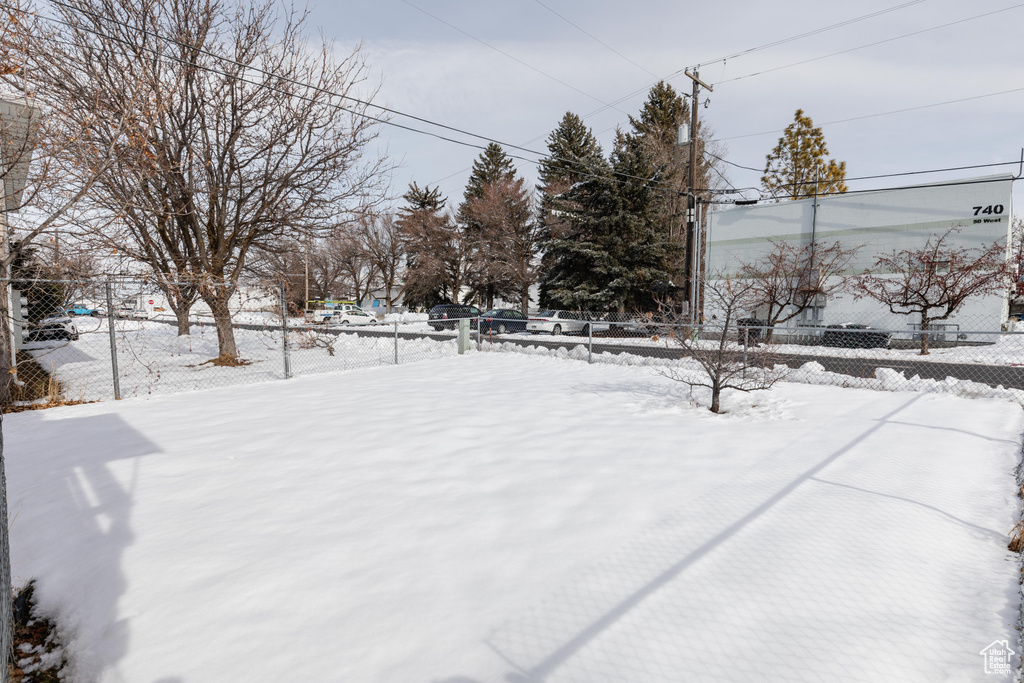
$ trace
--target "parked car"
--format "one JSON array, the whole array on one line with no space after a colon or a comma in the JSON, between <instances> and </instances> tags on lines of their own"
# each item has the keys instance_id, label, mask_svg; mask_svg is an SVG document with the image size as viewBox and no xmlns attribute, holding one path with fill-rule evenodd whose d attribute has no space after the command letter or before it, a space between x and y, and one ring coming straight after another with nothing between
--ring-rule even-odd
<instances>
[{"instance_id":1,"label":"parked car","mask_svg":"<svg viewBox=\"0 0 1024 683\"><path fill-rule=\"evenodd\" d=\"M745 340L748 344L758 344L766 338L769 325L768 321L762 320L755 318L742 318L737 320L738 342L742 344Z\"/></svg>"},{"instance_id":2,"label":"parked car","mask_svg":"<svg viewBox=\"0 0 1024 683\"><path fill-rule=\"evenodd\" d=\"M535 315L529 317L526 327L527 331L536 334L543 332L547 332L553 335L580 333L584 334L588 333L590 324L582 313L560 310L544 310Z\"/></svg>"},{"instance_id":3,"label":"parked car","mask_svg":"<svg viewBox=\"0 0 1024 683\"><path fill-rule=\"evenodd\" d=\"M861 324L845 323L836 325L830 325L823 332L821 338L821 344L828 347L851 348L889 348L891 341L891 333Z\"/></svg>"},{"instance_id":4,"label":"parked car","mask_svg":"<svg viewBox=\"0 0 1024 683\"><path fill-rule=\"evenodd\" d=\"M95 309L79 303L72 304L66 308L65 312L67 316L96 316L100 315L99 309Z\"/></svg>"},{"instance_id":5,"label":"parked car","mask_svg":"<svg viewBox=\"0 0 1024 683\"><path fill-rule=\"evenodd\" d=\"M494 309L481 314L480 323L480 333L487 333L493 332L499 334L504 334L507 332L522 332L526 330L527 320L527 316L518 311L510 309Z\"/></svg>"},{"instance_id":6,"label":"parked car","mask_svg":"<svg viewBox=\"0 0 1024 683\"><path fill-rule=\"evenodd\" d=\"M79 339L79 332L73 320L69 317L49 317L40 322L38 326L28 330L24 341L31 342L53 340L60 340L73 341Z\"/></svg>"},{"instance_id":7,"label":"parked car","mask_svg":"<svg viewBox=\"0 0 1024 683\"><path fill-rule=\"evenodd\" d=\"M125 319L140 320L149 320L149 313L144 309L137 308L129 305L123 305L116 311L116 317Z\"/></svg>"},{"instance_id":8,"label":"parked car","mask_svg":"<svg viewBox=\"0 0 1024 683\"><path fill-rule=\"evenodd\" d=\"M352 308L344 310L336 310L328 317L323 320L324 323L332 325L365 325L375 323L375 317L358 308Z\"/></svg>"},{"instance_id":9,"label":"parked car","mask_svg":"<svg viewBox=\"0 0 1024 683\"><path fill-rule=\"evenodd\" d=\"M467 318L471 319L471 327L476 330L481 312L476 306L458 304L442 304L433 307L428 314L428 324L436 330L453 329L458 325L457 320Z\"/></svg>"}]
</instances>

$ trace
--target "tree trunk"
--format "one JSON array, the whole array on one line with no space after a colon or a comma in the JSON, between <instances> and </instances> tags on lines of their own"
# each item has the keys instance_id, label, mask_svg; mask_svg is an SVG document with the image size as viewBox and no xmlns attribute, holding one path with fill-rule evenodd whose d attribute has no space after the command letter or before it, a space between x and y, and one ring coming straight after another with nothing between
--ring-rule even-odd
<instances>
[{"instance_id":1,"label":"tree trunk","mask_svg":"<svg viewBox=\"0 0 1024 683\"><path fill-rule=\"evenodd\" d=\"M529 305L529 284L524 284L521 293L521 310L520 312L524 315L528 315Z\"/></svg>"},{"instance_id":2,"label":"tree trunk","mask_svg":"<svg viewBox=\"0 0 1024 683\"><path fill-rule=\"evenodd\" d=\"M233 288L216 286L212 288L208 295L204 295L204 300L211 309L214 319L217 332L219 356L215 361L215 365L238 365L238 356L231 316L228 304Z\"/></svg>"},{"instance_id":3,"label":"tree trunk","mask_svg":"<svg viewBox=\"0 0 1024 683\"><path fill-rule=\"evenodd\" d=\"M720 400L721 388L718 382L713 382L712 391L712 403L710 408L711 412L718 414L720 411Z\"/></svg>"},{"instance_id":4,"label":"tree trunk","mask_svg":"<svg viewBox=\"0 0 1024 683\"><path fill-rule=\"evenodd\" d=\"M190 325L189 316L192 303L182 304L180 303L176 304L171 300L169 304L176 317L177 325L177 336L184 336L190 334Z\"/></svg>"},{"instance_id":5,"label":"tree trunk","mask_svg":"<svg viewBox=\"0 0 1024 683\"><path fill-rule=\"evenodd\" d=\"M920 355L929 355L929 335L928 331L930 328L930 319L924 314L922 314L920 330L921 330L921 348Z\"/></svg>"}]
</instances>

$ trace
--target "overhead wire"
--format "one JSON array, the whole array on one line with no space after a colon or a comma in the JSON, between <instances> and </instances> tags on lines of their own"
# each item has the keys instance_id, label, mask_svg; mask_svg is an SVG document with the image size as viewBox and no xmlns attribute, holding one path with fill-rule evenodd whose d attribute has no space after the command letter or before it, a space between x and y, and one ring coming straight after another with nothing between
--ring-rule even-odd
<instances>
[{"instance_id":1,"label":"overhead wire","mask_svg":"<svg viewBox=\"0 0 1024 683\"><path fill-rule=\"evenodd\" d=\"M405 4L428 16L479 43L491 49L545 77L593 100L607 108L613 108L624 114L613 105L607 104L602 100L548 73L481 39L418 6L407 0L400 0Z\"/></svg>"},{"instance_id":2,"label":"overhead wire","mask_svg":"<svg viewBox=\"0 0 1024 683\"><path fill-rule=\"evenodd\" d=\"M226 57L190 46L160 35L147 29L142 29L143 32L171 44L188 47L214 58L239 66L243 66L252 71L313 90L333 97L356 99L333 92L324 88L245 65ZM451 143L482 150L482 146L395 123L387 119L383 119L330 102L329 106L387 125L417 133L431 136ZM850 181L956 171L1007 165L1017 165L1016 161L953 167L849 178ZM141 47L147 51L170 60L185 63L179 59L152 48L131 45L122 39L83 25L74 25L54 17L41 16L42 19L63 25L74 30L82 30L133 47ZM312 97L292 92L287 92L264 83L254 82L208 66L190 63L190 65L205 71L228 77L237 78L243 82L308 101L314 101ZM837 123L937 106L1020 91L1024 88L1015 89L928 105L841 120L829 123ZM419 119L434 125L439 125L487 141L517 149L542 157L547 157L544 153L501 142L492 138L475 134L432 122L426 119ZM126 28L134 27L69 6L60 0L51 0L56 4L70 10L86 14L100 21L114 23ZM612 175L622 179L639 180L675 190L674 187L653 179L612 171ZM710 152L704 152L708 155L736 167L757 172L762 170L732 162ZM693 188L697 192L719 194L737 193L751 188L740 190L716 190L712 188ZM531 159L517 155L508 154L512 158L536 165L540 160ZM559 160L583 166L581 161L557 157L548 157ZM767 132L721 139L732 139L772 133L779 131L767 131ZM948 185L967 184L974 182L992 182L990 181L959 181ZM19 11L24 11L0 1L0 6ZM593 178L602 177L581 171L580 175ZM393 110L389 110L413 118L419 118ZM356 101L372 106L378 106L361 100ZM721 173L714 169L727 183L729 182ZM877 190L859 190L851 192L864 192ZM887 190L905 188L882 188Z\"/></svg>"},{"instance_id":3,"label":"overhead wire","mask_svg":"<svg viewBox=\"0 0 1024 683\"><path fill-rule=\"evenodd\" d=\"M889 38L811 58L730 78L714 82L716 86L778 71L849 53L911 37L990 16L1022 7L1024 7L1024 3L1015 5L931 27Z\"/></svg>"},{"instance_id":4,"label":"overhead wire","mask_svg":"<svg viewBox=\"0 0 1024 683\"><path fill-rule=\"evenodd\" d=\"M1024 91L1024 86L1000 91L939 102L864 115L824 122L820 125L832 125L914 111L998 96ZM784 129L775 129L767 131L717 138L718 141L722 141L754 137L784 132Z\"/></svg>"},{"instance_id":5,"label":"overhead wire","mask_svg":"<svg viewBox=\"0 0 1024 683\"><path fill-rule=\"evenodd\" d=\"M244 68L248 71L266 76L329 96L352 100L367 106L373 106L391 113L407 117L505 147L541 157L549 157L546 153L512 144L395 110L390 109L332 91L306 82L293 79L249 65L242 64L232 59L158 34L148 29L134 27L69 5L59 0L52 0L53 3L68 10L85 14L100 22L110 23L146 34L165 42L189 49L226 63ZM487 147L416 128L378 117L331 102L332 107L381 124L432 137L448 142L483 151ZM55 17L41 16L44 20L59 24L74 30L82 30L123 44L133 49L141 49L166 59L180 63L185 63L180 59L152 48L133 45L117 37L83 25L75 25ZM245 83L295 97L305 101L314 102L311 97L297 93L289 92L200 64L189 63L189 65L204 71L240 80ZM621 178L651 182L651 179L612 170L612 175ZM508 157L536 165L540 159L532 159L520 155L507 153ZM579 160L550 157L568 163L584 166ZM0 7L25 12L1 1ZM598 177L580 170L580 175ZM660 186L665 184L653 181Z\"/></svg>"},{"instance_id":6,"label":"overhead wire","mask_svg":"<svg viewBox=\"0 0 1024 683\"><path fill-rule=\"evenodd\" d=\"M631 64L653 77L657 77L655 74L606 43L584 29L540 0L533 0L539 5L565 22L569 24L588 37Z\"/></svg>"}]
</instances>

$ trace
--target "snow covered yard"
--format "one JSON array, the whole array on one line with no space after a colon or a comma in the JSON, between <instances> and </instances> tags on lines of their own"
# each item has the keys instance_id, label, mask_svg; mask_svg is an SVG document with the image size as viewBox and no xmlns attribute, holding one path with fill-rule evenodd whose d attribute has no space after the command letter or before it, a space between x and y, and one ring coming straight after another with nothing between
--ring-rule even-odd
<instances>
[{"instance_id":1,"label":"snow covered yard","mask_svg":"<svg viewBox=\"0 0 1024 683\"><path fill-rule=\"evenodd\" d=\"M37 580L37 600L60 624L80 681L199 683L210 681L591 681L804 680L887 681L1002 680L983 673L982 648L999 639L1016 648L1017 566L1005 543L1018 511L1013 478L1024 420L1020 405L937 394L887 393L785 383L766 393L725 395L723 417L691 404L689 390L646 369L519 354L472 354L427 362L16 414L4 419L14 577Z\"/></svg>"}]
</instances>

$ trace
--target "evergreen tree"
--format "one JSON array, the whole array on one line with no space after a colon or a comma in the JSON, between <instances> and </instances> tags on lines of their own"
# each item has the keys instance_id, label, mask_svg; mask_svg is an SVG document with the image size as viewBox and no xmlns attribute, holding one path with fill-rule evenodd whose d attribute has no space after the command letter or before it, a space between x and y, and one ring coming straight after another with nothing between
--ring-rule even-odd
<instances>
[{"instance_id":1,"label":"evergreen tree","mask_svg":"<svg viewBox=\"0 0 1024 683\"><path fill-rule=\"evenodd\" d=\"M421 189L415 181L410 184L409 190L402 196L408 205L401 208L400 212L407 214L424 210L428 210L436 212L443 209L447 200L441 194L440 188L436 187L432 189L428 186Z\"/></svg>"},{"instance_id":2,"label":"evergreen tree","mask_svg":"<svg viewBox=\"0 0 1024 683\"><path fill-rule=\"evenodd\" d=\"M543 158L538 165L539 189L545 195L557 194L585 178L587 166L602 155L602 151L590 129L585 126L581 118L572 112L567 112L555 130L547 138L548 156Z\"/></svg>"},{"instance_id":3,"label":"evergreen tree","mask_svg":"<svg viewBox=\"0 0 1024 683\"><path fill-rule=\"evenodd\" d=\"M471 203L480 199L485 195L487 189L501 182L515 182L516 171L512 161L498 144L491 142L474 162L458 214L459 222L464 226L471 248L471 261L469 282L475 298L489 308L493 307L495 297L504 297L515 294L514 284L500 274L502 270L496 266L492 242L500 226L482 224L469 209Z\"/></svg>"},{"instance_id":4,"label":"evergreen tree","mask_svg":"<svg viewBox=\"0 0 1024 683\"><path fill-rule=\"evenodd\" d=\"M652 87L640 112L639 118L630 117L630 121L635 133L663 147L676 146L679 126L684 123L688 123L690 119L689 107L671 85L661 81Z\"/></svg>"},{"instance_id":5,"label":"evergreen tree","mask_svg":"<svg viewBox=\"0 0 1024 683\"><path fill-rule=\"evenodd\" d=\"M546 265L541 288L542 305L570 309L627 311L653 309L652 290L663 288L671 279L670 268L679 251L679 245L671 241L666 227L657 220L655 183L657 176L648 151L640 138L619 131L610 162L590 163L587 168L588 179L578 182L552 201L551 210L561 215L567 225L562 234L552 236L545 257Z\"/></svg>"},{"instance_id":6,"label":"evergreen tree","mask_svg":"<svg viewBox=\"0 0 1024 683\"><path fill-rule=\"evenodd\" d=\"M848 188L845 183L846 163L827 159L829 154L821 127L813 127L813 121L798 108L793 123L786 128L777 145L766 158L766 165L762 183L766 192L777 200L786 197L793 199L809 198L817 194L846 192Z\"/></svg>"},{"instance_id":7,"label":"evergreen tree","mask_svg":"<svg viewBox=\"0 0 1024 683\"><path fill-rule=\"evenodd\" d=\"M490 143L474 162L467 184L464 196L465 201L481 196L483 186L501 179L513 180L516 172L512 161L498 143Z\"/></svg>"},{"instance_id":8,"label":"evergreen tree","mask_svg":"<svg viewBox=\"0 0 1024 683\"><path fill-rule=\"evenodd\" d=\"M461 232L443 212L447 199L442 196L439 187L420 188L414 181L407 192L403 195L406 205L400 208L397 223L400 230L406 256L404 299L407 305L429 307L447 300L456 301L459 291L451 292L449 273L454 272L456 283L461 269L460 248L450 249L453 238L460 246L462 241L456 231Z\"/></svg>"}]
</instances>

